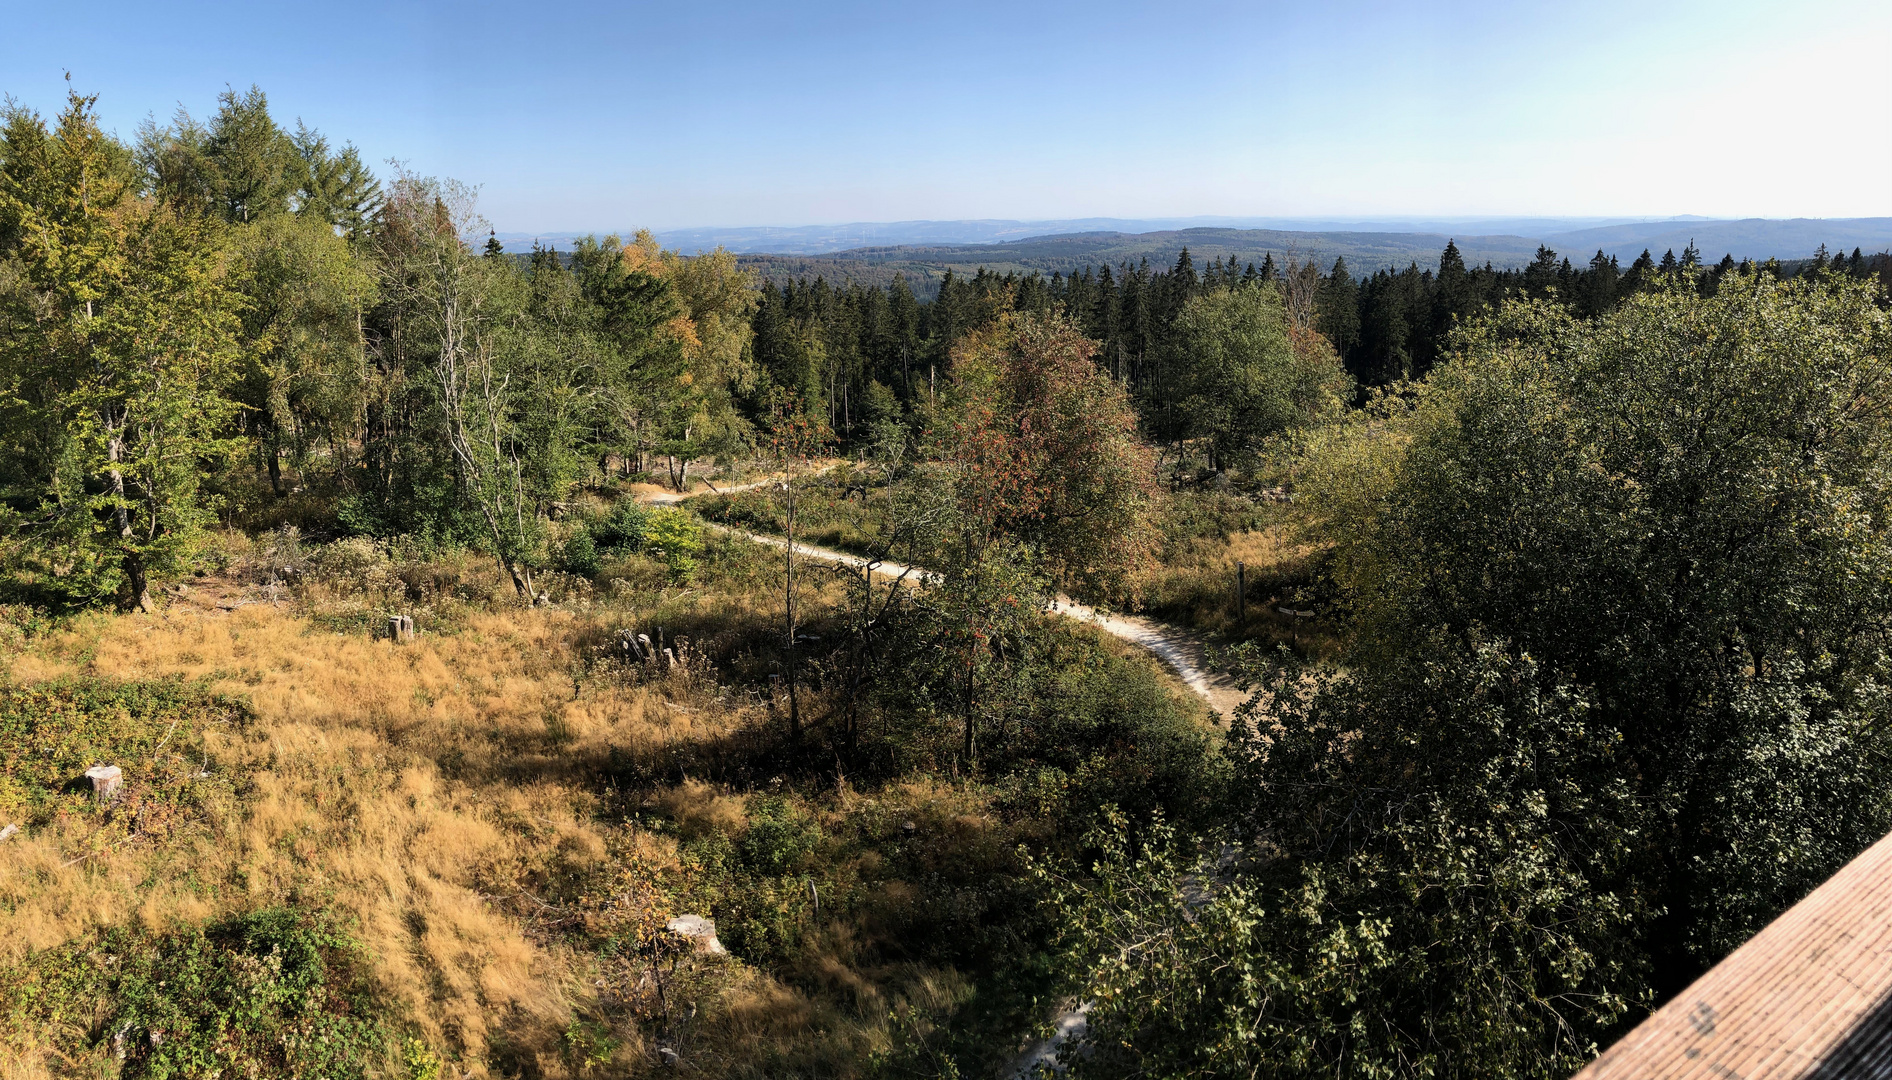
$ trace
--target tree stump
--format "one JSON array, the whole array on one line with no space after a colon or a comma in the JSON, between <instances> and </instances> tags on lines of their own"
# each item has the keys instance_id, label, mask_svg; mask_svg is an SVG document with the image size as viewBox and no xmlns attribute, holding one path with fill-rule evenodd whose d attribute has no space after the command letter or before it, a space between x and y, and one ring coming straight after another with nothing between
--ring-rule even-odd
<instances>
[{"instance_id":1,"label":"tree stump","mask_svg":"<svg viewBox=\"0 0 1892 1080\"><path fill-rule=\"evenodd\" d=\"M415 635L412 617L406 615L390 616L388 623L388 636L391 641L397 644L411 642Z\"/></svg>"},{"instance_id":2,"label":"tree stump","mask_svg":"<svg viewBox=\"0 0 1892 1080\"><path fill-rule=\"evenodd\" d=\"M98 765L87 770L83 776L90 781L94 798L99 802L107 802L114 798L121 788L123 779L122 771L118 766Z\"/></svg>"}]
</instances>

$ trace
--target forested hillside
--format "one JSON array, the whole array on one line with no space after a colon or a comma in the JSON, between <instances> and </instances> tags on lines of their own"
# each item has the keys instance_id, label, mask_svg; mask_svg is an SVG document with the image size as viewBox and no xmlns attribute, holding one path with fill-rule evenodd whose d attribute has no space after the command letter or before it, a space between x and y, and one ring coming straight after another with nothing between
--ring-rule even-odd
<instances>
[{"instance_id":1,"label":"forested hillside","mask_svg":"<svg viewBox=\"0 0 1892 1080\"><path fill-rule=\"evenodd\" d=\"M935 287L753 272L724 250L685 258L644 233L508 255L463 183L370 167L336 136L282 123L256 88L118 139L78 93L55 118L9 104L0 133L0 1069L6 1076L711 1077L1272 1077L1564 1077L1892 826L1892 255L1861 250L1758 265L1665 250L1630 260L1536 247L1519 269L1451 239L1390 269L1190 244L1168 258L942 273Z\"/></svg>"},{"instance_id":2,"label":"forested hillside","mask_svg":"<svg viewBox=\"0 0 1892 1080\"><path fill-rule=\"evenodd\" d=\"M946 271L965 278L979 272L1060 275L1108 265L1119 269L1148 262L1163 268L1173 264L1186 249L1197 262L1232 261L1239 265L1285 260L1292 254L1327 265L1339 257L1360 273L1399 268L1415 261L1432 263L1449 238L1443 234L1388 232L1319 232L1202 227L1141 233L1093 232L1045 236L996 243L929 246L863 247L819 256L741 255L740 263L776 284L814 276L885 286L895 274L907 277L911 286L930 298ZM1457 241L1468 261L1515 268L1528 261L1539 244L1519 236L1465 236Z\"/></svg>"}]
</instances>

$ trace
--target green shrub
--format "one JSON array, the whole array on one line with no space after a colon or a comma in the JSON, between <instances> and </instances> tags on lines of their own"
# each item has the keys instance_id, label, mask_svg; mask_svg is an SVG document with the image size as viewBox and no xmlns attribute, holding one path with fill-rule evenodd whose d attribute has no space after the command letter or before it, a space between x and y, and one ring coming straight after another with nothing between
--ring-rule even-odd
<instances>
[{"instance_id":1,"label":"green shrub","mask_svg":"<svg viewBox=\"0 0 1892 1080\"><path fill-rule=\"evenodd\" d=\"M704 551L704 529L700 521L688 512L673 508L660 508L649 511L644 534L644 544L648 552L664 560L674 580L688 582L697 567L697 557Z\"/></svg>"},{"instance_id":2,"label":"green shrub","mask_svg":"<svg viewBox=\"0 0 1892 1080\"><path fill-rule=\"evenodd\" d=\"M605 516L588 527L595 547L608 551L617 550L637 550L643 546L651 513L649 509L631 499L622 499L614 504Z\"/></svg>"},{"instance_id":3,"label":"green shrub","mask_svg":"<svg viewBox=\"0 0 1892 1080\"><path fill-rule=\"evenodd\" d=\"M209 926L156 935L120 927L92 942L42 953L30 960L25 975L0 981L11 1000L0 1014L47 1030L90 1031L90 1048L110 1047L126 1077L290 1076L342 1080L367 1077L387 1062L395 1045L384 1007L374 1000L367 956L360 944L325 918L284 908L269 908ZM430 1054L409 1044L405 1055L414 1075L425 1075ZM80 1017L101 1021L80 1027L69 1022Z\"/></svg>"},{"instance_id":4,"label":"green shrub","mask_svg":"<svg viewBox=\"0 0 1892 1080\"><path fill-rule=\"evenodd\" d=\"M799 813L785 800L778 798L759 798L751 814L749 828L737 846L739 858L746 867L771 876L779 876L789 872L806 855L814 850L822 837L819 826Z\"/></svg>"},{"instance_id":5,"label":"green shrub","mask_svg":"<svg viewBox=\"0 0 1892 1080\"><path fill-rule=\"evenodd\" d=\"M561 568L569 573L589 578L594 577L599 573L601 566L598 550L589 530L581 525L566 539L561 556Z\"/></svg>"}]
</instances>

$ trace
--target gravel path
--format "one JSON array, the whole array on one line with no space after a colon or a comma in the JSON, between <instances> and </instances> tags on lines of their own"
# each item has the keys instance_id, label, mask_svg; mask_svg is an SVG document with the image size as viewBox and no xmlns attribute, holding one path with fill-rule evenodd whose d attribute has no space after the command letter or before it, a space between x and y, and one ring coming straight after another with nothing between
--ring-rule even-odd
<instances>
[{"instance_id":1,"label":"gravel path","mask_svg":"<svg viewBox=\"0 0 1892 1080\"><path fill-rule=\"evenodd\" d=\"M1053 612L1095 625L1111 635L1141 647L1159 658L1176 673L1190 690L1226 717L1246 698L1227 675L1213 670L1206 660L1206 648L1201 638L1182 628L1137 616L1106 613L1059 594L1052 603ZM871 561L861 556L797 542L797 552L817 560L863 568ZM937 581L936 573L890 561L875 563L875 572L896 578L904 575L919 581ZM713 528L769 546L786 549L786 540L773 535L755 533L706 521ZM677 505L701 492L684 493L660 491L638 494L640 501L660 505ZM725 487L712 493L723 494L759 488L780 482L774 478Z\"/></svg>"},{"instance_id":2,"label":"gravel path","mask_svg":"<svg viewBox=\"0 0 1892 1080\"><path fill-rule=\"evenodd\" d=\"M1223 715L1229 715L1246 697L1227 675L1214 671L1207 663L1205 646L1200 638L1180 628L1141 617L1109 614L1059 594L1053 601L1052 610L1058 614L1093 624L1107 633L1145 649L1167 664L1189 689ZM862 556L796 542L796 553L812 559L862 568L872 565L875 572L890 577L906 576L915 581L935 582L939 575L925 569L891 561L874 562ZM768 546L785 549L788 543L782 538L707 522L711 527Z\"/></svg>"}]
</instances>

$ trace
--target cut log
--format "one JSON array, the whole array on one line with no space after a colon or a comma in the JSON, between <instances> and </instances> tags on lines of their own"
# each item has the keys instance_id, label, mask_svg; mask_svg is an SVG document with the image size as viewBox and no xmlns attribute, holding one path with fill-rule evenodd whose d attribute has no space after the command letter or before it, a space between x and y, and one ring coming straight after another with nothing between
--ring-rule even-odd
<instances>
[{"instance_id":1,"label":"cut log","mask_svg":"<svg viewBox=\"0 0 1892 1080\"><path fill-rule=\"evenodd\" d=\"M90 782L95 800L102 802L110 801L121 790L123 779L122 771L118 766L98 765L87 770L84 775Z\"/></svg>"}]
</instances>

